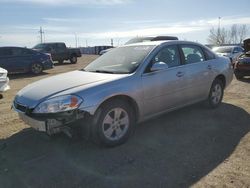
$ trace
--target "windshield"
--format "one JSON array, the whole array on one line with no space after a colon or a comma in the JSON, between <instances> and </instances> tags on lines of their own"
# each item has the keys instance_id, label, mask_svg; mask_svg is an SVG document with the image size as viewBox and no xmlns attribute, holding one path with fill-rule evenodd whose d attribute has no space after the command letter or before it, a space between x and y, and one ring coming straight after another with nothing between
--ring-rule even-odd
<instances>
[{"instance_id":1,"label":"windshield","mask_svg":"<svg viewBox=\"0 0 250 188\"><path fill-rule=\"evenodd\" d=\"M214 52L219 53L231 53L232 49L232 47L217 47L213 49Z\"/></svg>"},{"instance_id":2,"label":"windshield","mask_svg":"<svg viewBox=\"0 0 250 188\"><path fill-rule=\"evenodd\" d=\"M46 44L38 44L34 46L33 49L44 49L46 46Z\"/></svg>"},{"instance_id":3,"label":"windshield","mask_svg":"<svg viewBox=\"0 0 250 188\"><path fill-rule=\"evenodd\" d=\"M84 69L85 71L94 72L101 72L110 73L125 74L134 72L140 64L155 46L144 45L142 46L129 46L121 47L113 49L97 59L91 63Z\"/></svg>"}]
</instances>

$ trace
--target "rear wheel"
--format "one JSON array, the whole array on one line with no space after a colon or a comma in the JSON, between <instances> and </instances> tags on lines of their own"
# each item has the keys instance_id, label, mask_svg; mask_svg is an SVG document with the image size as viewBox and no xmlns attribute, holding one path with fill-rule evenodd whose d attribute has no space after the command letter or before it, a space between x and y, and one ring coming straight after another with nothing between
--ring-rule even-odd
<instances>
[{"instance_id":1,"label":"rear wheel","mask_svg":"<svg viewBox=\"0 0 250 188\"><path fill-rule=\"evenodd\" d=\"M31 72L34 74L40 74L43 70L43 66L39 63L33 63L31 66Z\"/></svg>"},{"instance_id":2,"label":"rear wheel","mask_svg":"<svg viewBox=\"0 0 250 188\"><path fill-rule=\"evenodd\" d=\"M135 119L133 111L128 104L120 100L115 100L108 102L101 107L97 112L93 118L92 131L92 137L93 139L97 144L109 147L116 146L122 144L127 141L127 140L132 133L134 129Z\"/></svg>"},{"instance_id":3,"label":"rear wheel","mask_svg":"<svg viewBox=\"0 0 250 188\"><path fill-rule=\"evenodd\" d=\"M211 108L215 108L219 106L220 105L223 98L224 92L224 87L223 82L219 79L215 79L213 82L211 87L210 90L209 96L207 100L209 105Z\"/></svg>"},{"instance_id":4,"label":"rear wheel","mask_svg":"<svg viewBox=\"0 0 250 188\"><path fill-rule=\"evenodd\" d=\"M77 63L77 57L74 55L73 54L70 58L70 62L73 64Z\"/></svg>"},{"instance_id":5,"label":"rear wheel","mask_svg":"<svg viewBox=\"0 0 250 188\"><path fill-rule=\"evenodd\" d=\"M59 60L58 62L59 64L63 64L64 60Z\"/></svg>"},{"instance_id":6,"label":"rear wheel","mask_svg":"<svg viewBox=\"0 0 250 188\"><path fill-rule=\"evenodd\" d=\"M243 75L239 73L235 73L235 75L236 79L240 80L241 79L244 77Z\"/></svg>"}]
</instances>

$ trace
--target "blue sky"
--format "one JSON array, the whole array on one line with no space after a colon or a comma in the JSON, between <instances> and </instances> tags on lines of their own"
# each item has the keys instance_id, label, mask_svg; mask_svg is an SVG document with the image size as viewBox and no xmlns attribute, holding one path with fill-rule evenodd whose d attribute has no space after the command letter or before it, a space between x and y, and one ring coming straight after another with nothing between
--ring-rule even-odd
<instances>
[{"instance_id":1,"label":"blue sky","mask_svg":"<svg viewBox=\"0 0 250 188\"><path fill-rule=\"evenodd\" d=\"M196 0L167 0L163 1L159 0L147 0L143 1L135 0L0 0L0 46L24 46L31 47L39 42L39 27L42 26L45 32L45 41L49 42L56 41L64 41L69 46L75 47L75 36L77 36L79 46L94 45L109 45L112 37L115 45L121 45L131 38L138 36L163 35L173 35L185 40L197 41L201 43L206 43L210 27L218 27L218 17L221 17L221 23L222 27L229 27L233 24L246 24L250 31L250 0L244 0L233 1L225 0L212 0L208 1Z\"/></svg>"}]
</instances>

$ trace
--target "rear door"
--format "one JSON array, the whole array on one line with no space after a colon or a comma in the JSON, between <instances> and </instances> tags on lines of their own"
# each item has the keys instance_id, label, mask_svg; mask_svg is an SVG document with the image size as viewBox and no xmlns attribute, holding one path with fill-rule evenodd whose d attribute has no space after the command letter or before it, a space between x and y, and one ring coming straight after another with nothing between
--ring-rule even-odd
<instances>
[{"instance_id":1,"label":"rear door","mask_svg":"<svg viewBox=\"0 0 250 188\"><path fill-rule=\"evenodd\" d=\"M178 48L176 45L172 45L163 47L151 61L147 68L142 76L142 81L144 96L144 116L147 117L153 116L155 114L180 106L182 106L186 99L186 90L185 92L186 84L186 74L185 67L182 65ZM150 69L155 62L163 62L167 64L168 68L163 70L152 72L151 73Z\"/></svg>"},{"instance_id":2,"label":"rear door","mask_svg":"<svg viewBox=\"0 0 250 188\"><path fill-rule=\"evenodd\" d=\"M186 87L187 95L187 100L190 103L201 100L201 99L205 99L208 95L212 80L213 76L212 70L213 68L212 60L207 59L206 55L200 46L191 44L183 44L185 45L180 45L181 53L182 53L185 66L186 73L186 77L185 77L187 85Z\"/></svg>"}]
</instances>

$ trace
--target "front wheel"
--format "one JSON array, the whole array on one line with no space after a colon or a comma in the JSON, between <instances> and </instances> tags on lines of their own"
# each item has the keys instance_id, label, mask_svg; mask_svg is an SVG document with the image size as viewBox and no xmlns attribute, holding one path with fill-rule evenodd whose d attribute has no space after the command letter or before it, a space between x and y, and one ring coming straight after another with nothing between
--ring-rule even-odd
<instances>
[{"instance_id":1,"label":"front wheel","mask_svg":"<svg viewBox=\"0 0 250 188\"><path fill-rule=\"evenodd\" d=\"M93 118L92 131L92 137L97 144L105 146L110 147L116 146L122 144L127 141L127 140L133 131L134 129L135 119L133 111L130 106L126 103L120 100L113 100L103 105L97 112Z\"/></svg>"},{"instance_id":2,"label":"front wheel","mask_svg":"<svg viewBox=\"0 0 250 188\"><path fill-rule=\"evenodd\" d=\"M77 62L77 57L74 55L70 57L70 61L72 64L76 64Z\"/></svg>"},{"instance_id":3,"label":"front wheel","mask_svg":"<svg viewBox=\"0 0 250 188\"><path fill-rule=\"evenodd\" d=\"M43 66L39 63L33 63L31 66L31 72L34 74L40 74L43 70Z\"/></svg>"},{"instance_id":4,"label":"front wheel","mask_svg":"<svg viewBox=\"0 0 250 188\"><path fill-rule=\"evenodd\" d=\"M215 108L219 106L220 105L223 98L224 92L224 87L222 81L219 79L215 79L213 82L211 87L210 90L209 96L207 100L208 100L208 103L211 108Z\"/></svg>"}]
</instances>

